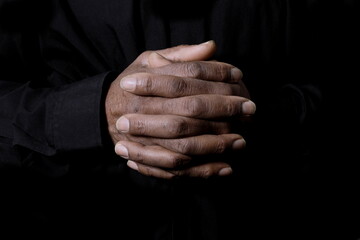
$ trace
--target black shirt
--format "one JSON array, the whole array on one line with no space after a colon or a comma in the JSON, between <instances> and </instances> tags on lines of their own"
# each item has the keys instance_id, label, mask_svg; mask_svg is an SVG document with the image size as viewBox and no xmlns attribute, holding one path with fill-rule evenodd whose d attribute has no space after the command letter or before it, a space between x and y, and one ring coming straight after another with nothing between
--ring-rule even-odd
<instances>
[{"instance_id":1,"label":"black shirt","mask_svg":"<svg viewBox=\"0 0 360 240\"><path fill-rule=\"evenodd\" d=\"M265 237L289 238L283 228L291 230L297 239L310 239L308 234L313 231L321 237L334 223L322 201L331 196L332 185L325 182L338 163L326 163L329 156L347 158L347 143L338 143L337 151L332 149L335 140L343 137L339 130L344 128L344 123L352 124L339 115L351 108L351 98L345 93L352 90L347 88L352 66L345 58L355 42L351 26L355 4L351 1L340 4L327 1L255 0L166 1L160 0L104 0L38 1L2 0L0 4L0 167L4 212L1 217L7 226L24 227L34 235L43 235L50 229L53 235L66 235L72 230L82 235L107 234L118 237L133 236L124 239L240 239L251 233L254 239ZM197 180L193 179L165 181L142 176L126 167L126 162L114 154L106 129L104 110L104 99L110 82L145 50L161 49L181 44L200 43L212 39L217 43L216 60L227 62L239 67L244 72L244 80L257 107L257 112L252 123L241 130L248 142L248 149L237 156L227 156L234 161L235 176L222 179ZM344 107L337 99L348 99L348 105ZM318 227L317 221L328 223L326 228Z\"/></svg>"}]
</instances>

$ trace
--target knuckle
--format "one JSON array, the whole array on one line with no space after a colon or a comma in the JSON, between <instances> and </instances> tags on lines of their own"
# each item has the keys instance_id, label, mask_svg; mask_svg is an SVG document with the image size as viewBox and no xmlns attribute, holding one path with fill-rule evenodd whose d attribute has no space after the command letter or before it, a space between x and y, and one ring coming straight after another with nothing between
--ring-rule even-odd
<instances>
[{"instance_id":1,"label":"knuckle","mask_svg":"<svg viewBox=\"0 0 360 240\"><path fill-rule=\"evenodd\" d=\"M132 158L135 160L135 158L137 163L141 163L141 165L144 161L144 157L142 153L142 151L136 151L135 155L136 156Z\"/></svg>"},{"instance_id":2,"label":"knuckle","mask_svg":"<svg viewBox=\"0 0 360 240\"><path fill-rule=\"evenodd\" d=\"M146 133L146 124L141 120L138 120L134 121L134 125L133 123L134 128L133 130L138 134L140 135Z\"/></svg>"},{"instance_id":3,"label":"knuckle","mask_svg":"<svg viewBox=\"0 0 360 240\"><path fill-rule=\"evenodd\" d=\"M171 136L180 136L185 135L188 131L188 127L189 129L188 123L183 119L178 119L171 121L172 122L168 125L170 126L166 126L169 131Z\"/></svg>"},{"instance_id":4,"label":"knuckle","mask_svg":"<svg viewBox=\"0 0 360 240\"><path fill-rule=\"evenodd\" d=\"M225 105L226 106L225 110L227 115L230 116L234 116L237 112L237 107L231 102Z\"/></svg>"},{"instance_id":5,"label":"knuckle","mask_svg":"<svg viewBox=\"0 0 360 240\"><path fill-rule=\"evenodd\" d=\"M185 155L190 153L192 148L190 141L191 140L185 139L178 139L177 141L176 139L176 144L175 149L176 147L177 151L183 154L185 154Z\"/></svg>"},{"instance_id":6,"label":"knuckle","mask_svg":"<svg viewBox=\"0 0 360 240\"><path fill-rule=\"evenodd\" d=\"M173 174L172 178L175 178L187 176L189 175L187 171L185 170L174 170L170 172Z\"/></svg>"},{"instance_id":7,"label":"knuckle","mask_svg":"<svg viewBox=\"0 0 360 240\"><path fill-rule=\"evenodd\" d=\"M170 168L174 168L179 167L184 165L185 163L184 159L178 156L171 156L169 160L170 164Z\"/></svg>"},{"instance_id":8,"label":"knuckle","mask_svg":"<svg viewBox=\"0 0 360 240\"><path fill-rule=\"evenodd\" d=\"M147 75L143 78L142 85L144 89L147 93L151 93L153 89L153 83L152 78L148 75Z\"/></svg>"},{"instance_id":9,"label":"knuckle","mask_svg":"<svg viewBox=\"0 0 360 240\"><path fill-rule=\"evenodd\" d=\"M200 177L205 178L210 178L208 177L212 176L212 172L213 172L211 168L212 167L206 166L206 167L204 166L202 170L201 168L200 175L199 173Z\"/></svg>"},{"instance_id":10,"label":"knuckle","mask_svg":"<svg viewBox=\"0 0 360 240\"><path fill-rule=\"evenodd\" d=\"M190 62L186 64L185 63L185 68L186 72L190 77L197 78L201 76L202 74L202 65L200 63L196 62Z\"/></svg>"},{"instance_id":11,"label":"knuckle","mask_svg":"<svg viewBox=\"0 0 360 240\"><path fill-rule=\"evenodd\" d=\"M146 66L148 63L148 58L153 51L145 51L143 52L138 56L137 61L141 63L142 65Z\"/></svg>"},{"instance_id":12,"label":"knuckle","mask_svg":"<svg viewBox=\"0 0 360 240\"><path fill-rule=\"evenodd\" d=\"M216 72L218 73L219 80L224 81L231 80L232 77L231 70L228 66L224 66L222 65L219 67L218 68Z\"/></svg>"},{"instance_id":13,"label":"knuckle","mask_svg":"<svg viewBox=\"0 0 360 240\"><path fill-rule=\"evenodd\" d=\"M217 142L215 148L215 153L224 153L226 149L226 142L224 138L220 137Z\"/></svg>"},{"instance_id":14,"label":"knuckle","mask_svg":"<svg viewBox=\"0 0 360 240\"><path fill-rule=\"evenodd\" d=\"M185 80L181 78L177 78L176 80L172 81L171 82L171 91L178 96L182 96L186 91L187 87L187 84Z\"/></svg>"},{"instance_id":15,"label":"knuckle","mask_svg":"<svg viewBox=\"0 0 360 240\"><path fill-rule=\"evenodd\" d=\"M197 97L193 97L188 99L185 101L185 108L188 113L191 117L197 117L202 116L205 110L204 106L206 106L205 103L201 98Z\"/></svg>"},{"instance_id":16,"label":"knuckle","mask_svg":"<svg viewBox=\"0 0 360 240\"><path fill-rule=\"evenodd\" d=\"M147 58L153 51L148 50L143 52L138 56L142 58Z\"/></svg>"},{"instance_id":17,"label":"knuckle","mask_svg":"<svg viewBox=\"0 0 360 240\"><path fill-rule=\"evenodd\" d=\"M142 91L146 92L147 93L152 93L154 87L153 84L153 79L151 75L147 73L143 73L141 74L137 74L136 77L136 88L138 88Z\"/></svg>"}]
</instances>

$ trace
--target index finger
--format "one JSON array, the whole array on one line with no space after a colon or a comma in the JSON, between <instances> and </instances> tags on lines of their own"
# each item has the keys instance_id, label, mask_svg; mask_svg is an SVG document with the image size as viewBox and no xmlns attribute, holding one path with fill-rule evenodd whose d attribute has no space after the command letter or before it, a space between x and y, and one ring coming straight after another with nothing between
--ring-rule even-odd
<instances>
[{"instance_id":1,"label":"index finger","mask_svg":"<svg viewBox=\"0 0 360 240\"><path fill-rule=\"evenodd\" d=\"M187 78L192 78L210 81L214 81L232 83L238 83L242 80L243 74L241 70L234 66L230 64L221 62L209 61L193 61L189 62L177 62L157 68L153 68L149 69L149 72L161 75L167 75L180 77Z\"/></svg>"},{"instance_id":2,"label":"index finger","mask_svg":"<svg viewBox=\"0 0 360 240\"><path fill-rule=\"evenodd\" d=\"M248 99L236 96L227 96L210 94L208 95L200 95L183 97L171 99L167 99L152 97L147 99L147 104L142 105L141 112L144 114L164 114L175 115L193 118L204 119L218 119L239 116L253 115L256 111L256 107L255 103Z\"/></svg>"}]
</instances>

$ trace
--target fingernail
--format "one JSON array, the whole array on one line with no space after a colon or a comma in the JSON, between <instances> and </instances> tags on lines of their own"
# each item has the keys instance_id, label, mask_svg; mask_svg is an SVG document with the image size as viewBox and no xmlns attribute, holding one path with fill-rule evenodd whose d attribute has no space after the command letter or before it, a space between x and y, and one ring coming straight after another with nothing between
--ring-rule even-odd
<instances>
[{"instance_id":1,"label":"fingernail","mask_svg":"<svg viewBox=\"0 0 360 240\"><path fill-rule=\"evenodd\" d=\"M116 125L116 127L118 131L123 132L128 132L129 130L130 125L129 120L125 117L121 117L117 120Z\"/></svg>"},{"instance_id":2,"label":"fingernail","mask_svg":"<svg viewBox=\"0 0 360 240\"><path fill-rule=\"evenodd\" d=\"M134 91L136 87L136 79L134 78L128 77L124 77L126 78L121 79L120 83L120 87L124 90L129 91Z\"/></svg>"},{"instance_id":3,"label":"fingernail","mask_svg":"<svg viewBox=\"0 0 360 240\"><path fill-rule=\"evenodd\" d=\"M243 74L240 69L236 68L232 68L231 71L231 77L233 81L239 82L242 78Z\"/></svg>"},{"instance_id":4,"label":"fingernail","mask_svg":"<svg viewBox=\"0 0 360 240\"><path fill-rule=\"evenodd\" d=\"M255 113L256 109L256 107L255 103L249 100L250 101L247 101L243 103L242 104L242 113L246 115L250 115Z\"/></svg>"},{"instance_id":5,"label":"fingernail","mask_svg":"<svg viewBox=\"0 0 360 240\"><path fill-rule=\"evenodd\" d=\"M127 160L127 166L134 170L138 171L138 167L136 163L133 161L129 160L128 162Z\"/></svg>"},{"instance_id":6,"label":"fingernail","mask_svg":"<svg viewBox=\"0 0 360 240\"><path fill-rule=\"evenodd\" d=\"M243 149L246 145L246 141L243 139L237 139L239 140L234 141L232 147L234 150L238 150Z\"/></svg>"},{"instance_id":7,"label":"fingernail","mask_svg":"<svg viewBox=\"0 0 360 240\"><path fill-rule=\"evenodd\" d=\"M227 176L232 174L232 172L233 172L231 167L227 167L222 169L218 172L219 177L220 176Z\"/></svg>"},{"instance_id":8,"label":"fingernail","mask_svg":"<svg viewBox=\"0 0 360 240\"><path fill-rule=\"evenodd\" d=\"M117 144L115 148L115 152L120 156L125 159L128 159L129 157L128 151L126 147L120 144Z\"/></svg>"}]
</instances>

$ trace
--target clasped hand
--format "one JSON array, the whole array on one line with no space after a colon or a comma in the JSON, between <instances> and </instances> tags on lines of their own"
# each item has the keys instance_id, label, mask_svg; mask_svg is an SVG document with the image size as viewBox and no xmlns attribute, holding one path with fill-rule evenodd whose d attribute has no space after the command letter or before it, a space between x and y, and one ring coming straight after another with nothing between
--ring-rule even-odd
<instances>
[{"instance_id":1,"label":"clasped hand","mask_svg":"<svg viewBox=\"0 0 360 240\"><path fill-rule=\"evenodd\" d=\"M255 104L249 100L249 93L242 81L242 72L237 68L229 64L215 61L205 61L213 55L215 48L215 43L211 41L200 45L179 46L172 48L156 51L148 51L143 53L126 69L121 73L111 85L106 100L106 114L110 136L115 144L115 150L117 154L128 161L127 165L145 175L168 179L179 176L201 177L205 178L215 175L225 176L232 173L231 166L225 162L196 162L197 156L213 154L222 154L229 151L238 151L245 147L245 141L241 135L232 132L234 121L230 121L241 116L249 116L255 112Z\"/></svg>"}]
</instances>

